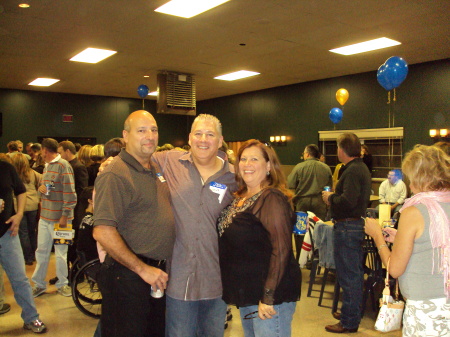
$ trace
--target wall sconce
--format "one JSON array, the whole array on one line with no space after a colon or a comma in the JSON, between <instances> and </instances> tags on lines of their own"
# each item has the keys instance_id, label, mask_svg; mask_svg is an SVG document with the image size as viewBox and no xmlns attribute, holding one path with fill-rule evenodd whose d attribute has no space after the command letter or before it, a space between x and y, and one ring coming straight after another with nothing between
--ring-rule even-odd
<instances>
[{"instance_id":1,"label":"wall sconce","mask_svg":"<svg viewBox=\"0 0 450 337\"><path fill-rule=\"evenodd\" d=\"M449 134L448 129L430 129L429 132L430 137L434 138L439 137L445 138L449 136Z\"/></svg>"},{"instance_id":2,"label":"wall sconce","mask_svg":"<svg viewBox=\"0 0 450 337\"><path fill-rule=\"evenodd\" d=\"M270 141L273 145L280 146L286 146L287 144L287 137L285 136L270 136Z\"/></svg>"}]
</instances>

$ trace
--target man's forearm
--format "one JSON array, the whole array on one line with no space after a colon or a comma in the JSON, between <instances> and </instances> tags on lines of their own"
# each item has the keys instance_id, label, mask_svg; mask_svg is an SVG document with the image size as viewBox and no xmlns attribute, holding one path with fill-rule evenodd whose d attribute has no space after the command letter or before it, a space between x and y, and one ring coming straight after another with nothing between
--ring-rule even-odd
<instances>
[{"instance_id":1,"label":"man's forearm","mask_svg":"<svg viewBox=\"0 0 450 337\"><path fill-rule=\"evenodd\" d=\"M93 235L95 240L99 242L109 255L115 260L129 269L139 274L144 264L127 246L115 227L103 225L94 227Z\"/></svg>"}]
</instances>

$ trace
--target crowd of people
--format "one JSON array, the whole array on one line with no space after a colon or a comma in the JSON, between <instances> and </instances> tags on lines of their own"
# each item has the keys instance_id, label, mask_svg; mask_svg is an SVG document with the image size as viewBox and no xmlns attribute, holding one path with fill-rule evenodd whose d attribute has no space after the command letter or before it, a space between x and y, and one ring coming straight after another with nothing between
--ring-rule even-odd
<instances>
[{"instance_id":1,"label":"crowd of people","mask_svg":"<svg viewBox=\"0 0 450 337\"><path fill-rule=\"evenodd\" d=\"M390 263L391 276L399 278L402 294L407 299L403 332L405 336L435 336L445 336L449 333L450 285L450 186L448 145L418 146L405 156L401 170L409 178L413 198L406 199L406 187L401 178L401 171L393 168L380 188L380 203L390 203L392 210L401 212L398 229L382 229L375 220L366 218L371 192L372 157L355 134L343 133L337 138L337 152L342 168L338 182L333 184L331 169L321 160L322 156L316 144L308 144L303 151L303 159L286 179L276 152L269 144L253 139L244 142L235 156L223 140L221 122L214 116L201 113L192 124L187 147L175 148L168 143L158 148L158 127L153 115L141 109L130 114L124 122L123 138L113 138L105 144L82 145L46 138L39 144L27 143L25 155L21 141L8 142L8 153L0 156L0 198L4 200L0 215L0 261L10 280L17 303L21 306L25 328L39 334L48 329L39 317L33 298L44 294L47 289L46 279L52 246L56 256L56 277L50 280L61 296L71 296L67 266L74 262L78 252L83 251L85 260L100 256L101 265L96 280L102 295L102 314L95 336L223 336L228 304L239 307L244 336L291 336L291 326L301 287L301 273L292 244L292 231L297 219L295 211L312 212L321 218L332 218L336 277L343 291L341 312L332 313L339 322L324 327L330 333L355 333L360 326L364 276L362 243L366 233L373 237L384 264ZM53 245L53 229L73 228L77 233L73 245ZM32 278L33 288L25 275L25 264L32 265L37 262ZM0 315L10 311L0 287ZM392 243L396 239L391 252L385 240Z\"/></svg>"}]
</instances>

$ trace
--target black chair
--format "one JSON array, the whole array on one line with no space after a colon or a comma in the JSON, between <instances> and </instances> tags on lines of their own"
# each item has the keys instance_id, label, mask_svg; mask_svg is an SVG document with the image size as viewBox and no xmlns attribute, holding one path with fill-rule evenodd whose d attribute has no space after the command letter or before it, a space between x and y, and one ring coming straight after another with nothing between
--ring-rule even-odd
<instances>
[{"instance_id":1,"label":"black chair","mask_svg":"<svg viewBox=\"0 0 450 337\"><path fill-rule=\"evenodd\" d=\"M364 260L364 272L366 276L364 282L363 288L363 292L362 315L364 315L367 300L370 295L371 298L373 311L377 311L378 305L376 295L377 288L380 288L380 292L384 284L385 272L383 268L382 262L380 257L378 253L378 250L374 241L371 237L366 235L363 245Z\"/></svg>"},{"instance_id":2,"label":"black chair","mask_svg":"<svg viewBox=\"0 0 450 337\"><path fill-rule=\"evenodd\" d=\"M308 229L311 240L311 249L313 253L311 261L311 268L309 280L309 284L308 288L307 297L310 297L312 292L312 288L315 281L316 275L320 274L321 268L319 265L319 254L318 250L315 250L313 235L311 228L311 227Z\"/></svg>"},{"instance_id":3,"label":"black chair","mask_svg":"<svg viewBox=\"0 0 450 337\"><path fill-rule=\"evenodd\" d=\"M362 317L364 314L367 300L370 295L371 298L373 311L376 311L378 307L376 292L379 287L381 292L383 284L384 286L385 272L383 268L381 259L378 253L378 250L372 238L366 235L363 244L363 266L365 277L363 287L363 301L361 309L362 311ZM337 312L340 293L340 286L338 280L336 279L334 290L332 308L332 313ZM323 295L327 279L328 273L336 270L326 268L324 272L318 305L322 306Z\"/></svg>"}]
</instances>

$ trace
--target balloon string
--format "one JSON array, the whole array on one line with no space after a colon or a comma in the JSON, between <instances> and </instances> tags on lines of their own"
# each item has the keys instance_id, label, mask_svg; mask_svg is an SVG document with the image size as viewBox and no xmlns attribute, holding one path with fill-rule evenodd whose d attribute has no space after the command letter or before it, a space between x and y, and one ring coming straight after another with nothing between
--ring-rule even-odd
<instances>
[{"instance_id":1,"label":"balloon string","mask_svg":"<svg viewBox=\"0 0 450 337\"><path fill-rule=\"evenodd\" d=\"M395 125L395 107L396 109L395 98L394 101L393 105L392 109L393 107L392 112L392 127L396 126Z\"/></svg>"},{"instance_id":2,"label":"balloon string","mask_svg":"<svg viewBox=\"0 0 450 337\"><path fill-rule=\"evenodd\" d=\"M388 100L387 104L389 105L388 112L388 125L390 128L390 115L391 111L390 107L391 99L390 91L388 91Z\"/></svg>"},{"instance_id":3,"label":"balloon string","mask_svg":"<svg viewBox=\"0 0 450 337\"><path fill-rule=\"evenodd\" d=\"M142 109L145 110L144 101L144 99L142 99Z\"/></svg>"},{"instance_id":4,"label":"balloon string","mask_svg":"<svg viewBox=\"0 0 450 337\"><path fill-rule=\"evenodd\" d=\"M393 100L395 103L396 99L396 90L394 87L393 93L394 91L394 96Z\"/></svg>"}]
</instances>

